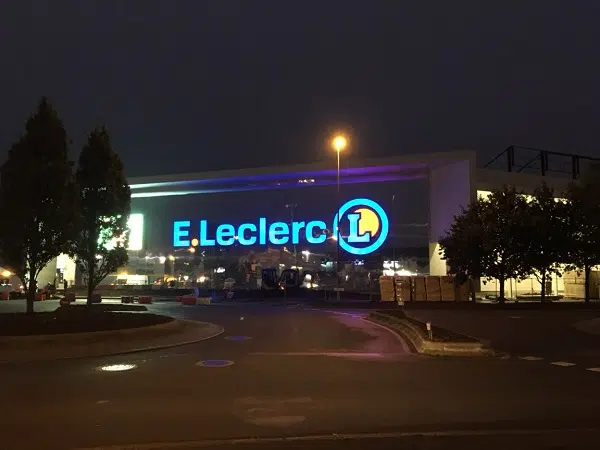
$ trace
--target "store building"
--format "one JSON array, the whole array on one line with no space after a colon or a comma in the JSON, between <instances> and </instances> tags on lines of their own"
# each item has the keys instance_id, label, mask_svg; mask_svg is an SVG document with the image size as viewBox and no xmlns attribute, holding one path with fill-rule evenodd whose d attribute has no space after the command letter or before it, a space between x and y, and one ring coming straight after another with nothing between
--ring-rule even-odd
<instances>
[{"instance_id":1,"label":"store building","mask_svg":"<svg viewBox=\"0 0 600 450\"><path fill-rule=\"evenodd\" d=\"M339 177L335 166L328 162L308 164L198 173L186 173L130 178L133 216L129 266L103 282L110 284L155 283L162 279L185 281L212 280L216 273L225 273L237 265L246 277L258 266L302 266L321 270L333 269L338 256L346 277L358 277L359 272L400 270L441 275L446 275L446 263L440 258L438 240L449 228L455 215L479 195L504 185L512 185L529 193L544 180L559 193L564 191L571 180L579 178L580 165L590 158L532 150L541 164L518 164L520 150L512 146L500 155L501 167L478 168L475 152L461 151L342 161ZM548 162L550 158L564 158L572 164L568 176L553 173ZM49 267L47 275L52 276L58 270L67 276L72 271L60 257L55 267ZM515 284L514 290L540 290L533 280ZM426 249L425 259L405 250ZM481 286L483 290L495 290L494 281Z\"/></svg>"}]
</instances>

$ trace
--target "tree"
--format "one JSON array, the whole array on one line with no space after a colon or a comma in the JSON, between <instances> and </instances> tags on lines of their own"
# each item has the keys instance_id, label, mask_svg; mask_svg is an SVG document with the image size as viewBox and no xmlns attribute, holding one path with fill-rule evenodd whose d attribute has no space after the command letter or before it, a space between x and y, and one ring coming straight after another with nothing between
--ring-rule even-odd
<instances>
[{"instance_id":1,"label":"tree","mask_svg":"<svg viewBox=\"0 0 600 450\"><path fill-rule=\"evenodd\" d=\"M444 257L452 272L458 276L485 277L499 279L499 300L502 304L505 300L505 280L512 278L523 278L528 274L522 258L527 240L526 218L528 213L528 206L524 195L511 186L493 191L487 199L477 199L460 215L456 217L448 235L440 240Z\"/></svg>"},{"instance_id":2,"label":"tree","mask_svg":"<svg viewBox=\"0 0 600 450\"><path fill-rule=\"evenodd\" d=\"M0 256L22 281L27 293L26 311L32 314L37 286L37 278L44 267L53 259L67 250L69 242L75 232L76 202L76 193L73 182L72 165L68 158L68 144L67 133L57 113L46 98L42 98L39 102L36 112L27 119L25 133L10 149L7 161L0 167L0 204L3 212L0 216Z\"/></svg>"},{"instance_id":3,"label":"tree","mask_svg":"<svg viewBox=\"0 0 600 450\"><path fill-rule=\"evenodd\" d=\"M505 300L505 281L512 278L522 279L530 274L524 263L523 256L527 249L530 231L527 225L529 206L524 194L513 187L506 186L501 189L492 191L491 195L485 200L486 206L483 219L486 226L486 235L485 244L487 257L485 261L486 265L484 273L488 277L499 280L499 300L502 304Z\"/></svg>"},{"instance_id":4,"label":"tree","mask_svg":"<svg viewBox=\"0 0 600 450\"><path fill-rule=\"evenodd\" d=\"M583 270L585 277L585 301L588 302L590 298L590 278L591 268L600 264L600 202L597 196L598 183L591 180L585 180L580 184L571 184L567 192L567 212L570 243L568 253L568 261L571 267Z\"/></svg>"},{"instance_id":5,"label":"tree","mask_svg":"<svg viewBox=\"0 0 600 450\"><path fill-rule=\"evenodd\" d=\"M127 263L126 239L127 223L130 212L130 191L120 157L112 149L109 134L105 127L92 130L85 145L81 152L75 177L79 193L79 221L78 231L70 250L70 255L75 258L87 284L87 303L91 304L94 290L105 277Z\"/></svg>"},{"instance_id":6,"label":"tree","mask_svg":"<svg viewBox=\"0 0 600 450\"><path fill-rule=\"evenodd\" d=\"M486 205L479 199L469 205L467 209L463 208L462 213L456 216L447 235L439 239L440 249L440 254L446 261L449 273L455 276L456 284L461 284L471 279L481 278L485 272L485 260L486 256L484 243L485 235L485 223L483 223L483 209ZM472 297L474 301L474 291Z\"/></svg>"},{"instance_id":7,"label":"tree","mask_svg":"<svg viewBox=\"0 0 600 450\"><path fill-rule=\"evenodd\" d=\"M529 204L529 211L527 224L529 231L526 236L529 243L528 248L523 255L523 261L529 272L537 278L541 285L541 301L545 302L546 292L546 281L551 274L562 275L563 265L567 260L567 253L569 242L569 234L567 228L567 207L563 202L555 200L554 191L544 183L535 189L532 200Z\"/></svg>"}]
</instances>

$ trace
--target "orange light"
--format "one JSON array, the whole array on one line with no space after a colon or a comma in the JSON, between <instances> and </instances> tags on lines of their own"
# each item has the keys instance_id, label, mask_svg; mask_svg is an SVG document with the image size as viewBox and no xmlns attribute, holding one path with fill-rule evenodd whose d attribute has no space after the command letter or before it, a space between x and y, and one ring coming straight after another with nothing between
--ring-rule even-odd
<instances>
[{"instance_id":1,"label":"orange light","mask_svg":"<svg viewBox=\"0 0 600 450\"><path fill-rule=\"evenodd\" d=\"M340 152L344 150L347 146L348 142L346 137L342 135L337 135L332 139L331 144L334 150L339 153Z\"/></svg>"}]
</instances>

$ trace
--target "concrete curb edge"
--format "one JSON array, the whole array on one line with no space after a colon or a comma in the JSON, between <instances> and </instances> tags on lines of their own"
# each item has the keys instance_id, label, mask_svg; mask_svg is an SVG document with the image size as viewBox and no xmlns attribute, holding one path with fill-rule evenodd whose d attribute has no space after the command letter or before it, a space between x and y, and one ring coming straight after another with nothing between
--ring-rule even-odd
<instances>
[{"instance_id":1,"label":"concrete curb edge","mask_svg":"<svg viewBox=\"0 0 600 450\"><path fill-rule=\"evenodd\" d=\"M417 353L432 356L490 356L494 355L493 351L482 341L470 343L434 342L428 341L421 331L405 320L377 312L371 312L368 316L370 320L397 332L409 343L409 347Z\"/></svg>"},{"instance_id":2,"label":"concrete curb edge","mask_svg":"<svg viewBox=\"0 0 600 450\"><path fill-rule=\"evenodd\" d=\"M48 358L16 360L1 360L0 364L23 363L41 362L60 361L80 359L99 358L123 355L153 351L177 347L189 345L201 342L218 336L225 332L225 328L219 325L208 322L193 321L185 320L178 320L176 319L172 322L189 322L206 324L216 328L217 330L215 333L195 339L166 344L162 344L131 349L119 351L107 352L103 352L95 354L87 355L65 356L52 358Z\"/></svg>"}]
</instances>

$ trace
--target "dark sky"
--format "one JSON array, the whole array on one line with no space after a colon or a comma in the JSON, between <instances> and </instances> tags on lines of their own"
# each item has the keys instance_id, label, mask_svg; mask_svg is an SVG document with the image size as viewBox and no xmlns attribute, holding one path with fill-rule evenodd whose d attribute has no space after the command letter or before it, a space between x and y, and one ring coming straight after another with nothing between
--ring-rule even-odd
<instances>
[{"instance_id":1,"label":"dark sky","mask_svg":"<svg viewBox=\"0 0 600 450\"><path fill-rule=\"evenodd\" d=\"M193 171L311 161L330 157L324 145L325 137L337 127L352 131L353 154L374 156L458 149L477 149L482 163L512 143L599 156L600 119L600 0L435 1L373 0L113 0L62 0L50 1L4 0L0 6L0 161L19 132L40 95L49 95L61 115L74 142L74 156L91 127L106 122L130 175Z\"/></svg>"}]
</instances>

